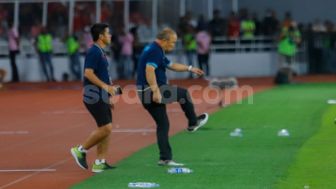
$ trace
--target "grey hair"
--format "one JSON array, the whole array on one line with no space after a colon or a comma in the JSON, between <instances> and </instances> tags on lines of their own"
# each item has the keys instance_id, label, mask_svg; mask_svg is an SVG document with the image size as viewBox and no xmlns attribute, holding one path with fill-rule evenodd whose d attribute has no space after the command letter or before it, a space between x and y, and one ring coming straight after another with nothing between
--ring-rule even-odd
<instances>
[{"instance_id":1,"label":"grey hair","mask_svg":"<svg viewBox=\"0 0 336 189\"><path fill-rule=\"evenodd\" d=\"M166 27L157 34L156 38L160 40L165 40L169 41L172 35L177 35L175 31L172 29L168 27Z\"/></svg>"}]
</instances>

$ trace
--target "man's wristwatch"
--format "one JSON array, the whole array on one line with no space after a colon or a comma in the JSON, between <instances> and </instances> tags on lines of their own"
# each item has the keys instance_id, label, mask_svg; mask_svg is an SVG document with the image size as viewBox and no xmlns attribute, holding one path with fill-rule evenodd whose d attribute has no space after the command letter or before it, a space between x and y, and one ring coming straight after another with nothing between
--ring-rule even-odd
<instances>
[{"instance_id":1,"label":"man's wristwatch","mask_svg":"<svg viewBox=\"0 0 336 189\"><path fill-rule=\"evenodd\" d=\"M190 72L192 68L192 65L188 66L188 71Z\"/></svg>"}]
</instances>

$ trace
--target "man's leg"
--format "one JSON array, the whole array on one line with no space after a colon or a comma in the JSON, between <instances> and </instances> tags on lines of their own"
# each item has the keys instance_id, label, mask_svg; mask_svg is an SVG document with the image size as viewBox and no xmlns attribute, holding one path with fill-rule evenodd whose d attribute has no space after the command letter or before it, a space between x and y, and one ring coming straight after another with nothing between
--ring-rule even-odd
<instances>
[{"instance_id":1,"label":"man's leg","mask_svg":"<svg viewBox=\"0 0 336 189\"><path fill-rule=\"evenodd\" d=\"M186 51L187 60L188 64L189 65L193 66L194 52L192 51ZM189 73L189 78L193 78L192 72Z\"/></svg>"},{"instance_id":2,"label":"man's leg","mask_svg":"<svg viewBox=\"0 0 336 189\"><path fill-rule=\"evenodd\" d=\"M188 120L188 131L194 132L195 131L206 123L208 119L208 114L204 113L198 116L196 116L193 103L191 97L189 93L186 89L174 86L166 85L160 87L160 90L163 98L161 102L165 104L175 102L179 102L180 105L186 116Z\"/></svg>"},{"instance_id":3,"label":"man's leg","mask_svg":"<svg viewBox=\"0 0 336 189\"><path fill-rule=\"evenodd\" d=\"M46 65L47 63L46 62L45 53L43 53L39 52L40 63L42 67L42 69L46 78L47 81L50 81L50 79L47 69L47 65Z\"/></svg>"},{"instance_id":4,"label":"man's leg","mask_svg":"<svg viewBox=\"0 0 336 189\"><path fill-rule=\"evenodd\" d=\"M81 69L80 58L80 54L77 52L75 55L75 62L76 68L75 66L77 80L81 80Z\"/></svg>"},{"instance_id":5,"label":"man's leg","mask_svg":"<svg viewBox=\"0 0 336 189\"><path fill-rule=\"evenodd\" d=\"M146 109L150 114L154 120L156 124L157 128L157 139L158 145L160 152L160 160L172 160L172 152L171 147L169 143L169 121L166 110L166 105L162 104L157 104L151 103L153 104L147 105L145 107Z\"/></svg>"},{"instance_id":6,"label":"man's leg","mask_svg":"<svg viewBox=\"0 0 336 189\"><path fill-rule=\"evenodd\" d=\"M110 135L108 135L108 136L104 138L101 142L97 144L97 159L106 159L108 152L109 143L110 139Z\"/></svg>"},{"instance_id":7,"label":"man's leg","mask_svg":"<svg viewBox=\"0 0 336 189\"><path fill-rule=\"evenodd\" d=\"M3 82L6 75L6 71L2 69L0 69L0 91L3 87Z\"/></svg>"},{"instance_id":8,"label":"man's leg","mask_svg":"<svg viewBox=\"0 0 336 189\"><path fill-rule=\"evenodd\" d=\"M118 75L119 79L125 79L125 59L126 59L124 55L121 55L120 59L117 63L117 67Z\"/></svg>"},{"instance_id":9,"label":"man's leg","mask_svg":"<svg viewBox=\"0 0 336 189\"><path fill-rule=\"evenodd\" d=\"M203 69L203 64L202 55L201 54L197 54L197 58L199 67L202 71L204 68Z\"/></svg>"},{"instance_id":10,"label":"man's leg","mask_svg":"<svg viewBox=\"0 0 336 189\"><path fill-rule=\"evenodd\" d=\"M85 150L88 150L94 146L102 142L107 138L108 138L111 132L112 128L112 124L110 122L109 124L102 126L98 128L89 135L89 136L82 145Z\"/></svg>"},{"instance_id":11,"label":"man's leg","mask_svg":"<svg viewBox=\"0 0 336 189\"><path fill-rule=\"evenodd\" d=\"M180 105L186 116L188 120L188 125L195 125L197 122L197 118L191 98L189 93L186 89L175 86L165 85L159 88L162 94L163 100L162 98L162 103L167 104L174 102L178 102Z\"/></svg>"},{"instance_id":12,"label":"man's leg","mask_svg":"<svg viewBox=\"0 0 336 189\"><path fill-rule=\"evenodd\" d=\"M98 144L104 141L104 139L108 137L110 134L112 128L112 124L109 123L109 124L99 127L99 128L92 132L82 145L80 145L76 147L71 148L71 153L75 160L78 165L79 166L83 169L88 169L88 166L86 160L86 154L89 149Z\"/></svg>"},{"instance_id":13,"label":"man's leg","mask_svg":"<svg viewBox=\"0 0 336 189\"><path fill-rule=\"evenodd\" d=\"M206 72L205 71L207 77L208 76L210 75L209 60L209 54L202 55L204 56L204 63L205 67L204 65Z\"/></svg>"},{"instance_id":14,"label":"man's leg","mask_svg":"<svg viewBox=\"0 0 336 189\"><path fill-rule=\"evenodd\" d=\"M70 56L69 54L69 67L72 74L76 79L75 63L74 56L74 54L71 54Z\"/></svg>"},{"instance_id":15,"label":"man's leg","mask_svg":"<svg viewBox=\"0 0 336 189\"><path fill-rule=\"evenodd\" d=\"M19 77L16 61L16 53L18 52L14 51L10 51L10 60L12 72L12 82L17 82L19 81Z\"/></svg>"},{"instance_id":16,"label":"man's leg","mask_svg":"<svg viewBox=\"0 0 336 189\"><path fill-rule=\"evenodd\" d=\"M49 72L50 70L50 76L52 81L55 81L54 72L53 63L52 65L51 57L51 53L46 53L46 62L48 62Z\"/></svg>"},{"instance_id":17,"label":"man's leg","mask_svg":"<svg viewBox=\"0 0 336 189\"><path fill-rule=\"evenodd\" d=\"M108 136L101 140L97 145L97 158L94 163L92 167L92 172L99 173L103 171L108 169L112 169L116 167L110 166L112 165L107 164L106 160L108 153L110 137L110 135L108 135Z\"/></svg>"},{"instance_id":18,"label":"man's leg","mask_svg":"<svg viewBox=\"0 0 336 189\"><path fill-rule=\"evenodd\" d=\"M92 103L86 102L84 99L84 103L86 107L95 120L97 124L98 128L90 134L83 144L72 148L71 152L77 163L81 168L86 169L88 168L86 161L86 152L91 148L97 144L97 152L98 158L102 159L97 159L93 167L92 172L100 172L106 169L108 169L111 167L105 162L105 158L107 154L108 144L108 139L112 129L112 113L109 104L105 103L101 98L98 102ZM103 162L96 162L98 161L103 160Z\"/></svg>"}]
</instances>

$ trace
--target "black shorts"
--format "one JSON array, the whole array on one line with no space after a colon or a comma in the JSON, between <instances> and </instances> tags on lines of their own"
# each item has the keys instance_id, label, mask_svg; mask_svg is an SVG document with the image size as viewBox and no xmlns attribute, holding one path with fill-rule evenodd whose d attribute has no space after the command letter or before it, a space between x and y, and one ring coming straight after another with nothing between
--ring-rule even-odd
<instances>
[{"instance_id":1,"label":"black shorts","mask_svg":"<svg viewBox=\"0 0 336 189\"><path fill-rule=\"evenodd\" d=\"M99 101L95 103L91 103L83 102L88 110L95 120L97 124L98 128L99 127L112 123L112 115L111 108L110 104L107 103L102 100L99 100Z\"/></svg>"}]
</instances>

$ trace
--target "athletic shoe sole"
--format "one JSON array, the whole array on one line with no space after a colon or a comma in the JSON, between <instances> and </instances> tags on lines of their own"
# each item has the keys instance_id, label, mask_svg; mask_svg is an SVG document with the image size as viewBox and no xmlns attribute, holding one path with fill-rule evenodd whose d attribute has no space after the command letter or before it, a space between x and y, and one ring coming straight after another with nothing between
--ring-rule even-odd
<instances>
[{"instance_id":1,"label":"athletic shoe sole","mask_svg":"<svg viewBox=\"0 0 336 189\"><path fill-rule=\"evenodd\" d=\"M76 154L73 149L71 149L71 153L75 160L78 166L83 169L85 170L88 168L86 168L80 164L79 160L78 159Z\"/></svg>"},{"instance_id":2,"label":"athletic shoe sole","mask_svg":"<svg viewBox=\"0 0 336 189\"><path fill-rule=\"evenodd\" d=\"M94 173L100 173L104 171L105 170L98 170L92 169L91 171Z\"/></svg>"},{"instance_id":3,"label":"athletic shoe sole","mask_svg":"<svg viewBox=\"0 0 336 189\"><path fill-rule=\"evenodd\" d=\"M177 167L181 167L185 165L182 163L177 163L175 162L171 163L173 162L168 163L162 162L158 162L158 165L161 166Z\"/></svg>"},{"instance_id":4,"label":"athletic shoe sole","mask_svg":"<svg viewBox=\"0 0 336 189\"><path fill-rule=\"evenodd\" d=\"M209 116L207 113L204 113L205 117L205 119L204 119L200 122L198 126L196 126L193 130L189 131L191 130L187 130L192 133L197 131L198 129L202 127L207 123Z\"/></svg>"}]
</instances>

